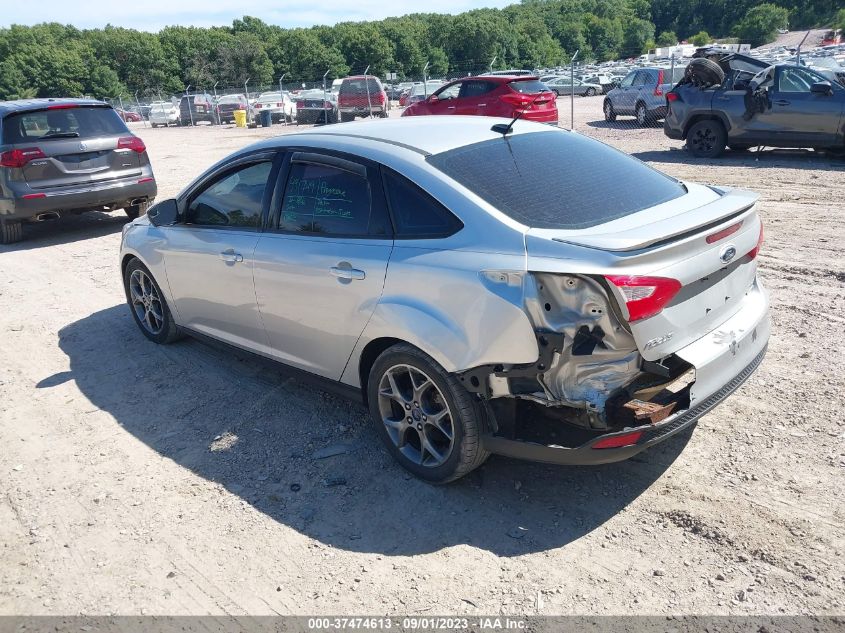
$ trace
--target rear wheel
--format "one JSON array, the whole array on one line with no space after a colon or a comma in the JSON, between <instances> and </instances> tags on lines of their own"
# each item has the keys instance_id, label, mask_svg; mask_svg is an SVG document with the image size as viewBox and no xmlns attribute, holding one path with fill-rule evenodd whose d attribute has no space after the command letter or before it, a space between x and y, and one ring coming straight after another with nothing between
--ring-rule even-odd
<instances>
[{"instance_id":1,"label":"rear wheel","mask_svg":"<svg viewBox=\"0 0 845 633\"><path fill-rule=\"evenodd\" d=\"M124 272L124 284L127 300L135 322L147 338L159 344L167 344L177 340L181 336L159 286L155 281L150 272L139 259L133 258L127 266Z\"/></svg>"},{"instance_id":2,"label":"rear wheel","mask_svg":"<svg viewBox=\"0 0 845 633\"><path fill-rule=\"evenodd\" d=\"M725 129L720 122L712 119L697 121L689 130L687 136L687 148L693 156L705 158L714 158L720 155L725 149L727 137Z\"/></svg>"},{"instance_id":3,"label":"rear wheel","mask_svg":"<svg viewBox=\"0 0 845 633\"><path fill-rule=\"evenodd\" d=\"M340 121L343 122L349 122L354 120L355 116L354 114L347 114L341 113L340 117Z\"/></svg>"},{"instance_id":4,"label":"rear wheel","mask_svg":"<svg viewBox=\"0 0 845 633\"><path fill-rule=\"evenodd\" d=\"M614 122L617 116L615 112L612 104L609 100L605 100L603 108L605 121L610 122Z\"/></svg>"},{"instance_id":5,"label":"rear wheel","mask_svg":"<svg viewBox=\"0 0 845 633\"><path fill-rule=\"evenodd\" d=\"M652 123L652 118L649 114L644 103L641 102L636 105L635 112L636 121L639 126L643 127L648 125Z\"/></svg>"},{"instance_id":6,"label":"rear wheel","mask_svg":"<svg viewBox=\"0 0 845 633\"><path fill-rule=\"evenodd\" d=\"M458 381L429 356L415 347L405 344L399 344L389 348L377 358L370 372L367 386L369 407L376 429L389 451L402 467L418 477L431 483L440 484L451 482L467 474L482 464L489 455L482 447L481 438L485 416L482 405Z\"/></svg>"},{"instance_id":7,"label":"rear wheel","mask_svg":"<svg viewBox=\"0 0 845 633\"><path fill-rule=\"evenodd\" d=\"M146 212L149 205L146 203L135 205L124 208L124 211L128 218L131 220L137 219L141 215Z\"/></svg>"},{"instance_id":8,"label":"rear wheel","mask_svg":"<svg viewBox=\"0 0 845 633\"><path fill-rule=\"evenodd\" d=\"M11 220L9 221L0 221L0 244L8 244L20 241L23 237L22 232L22 222L15 220Z\"/></svg>"},{"instance_id":9,"label":"rear wheel","mask_svg":"<svg viewBox=\"0 0 845 633\"><path fill-rule=\"evenodd\" d=\"M585 96L591 97L596 95L596 90L593 88L589 88L586 90L586 94Z\"/></svg>"}]
</instances>

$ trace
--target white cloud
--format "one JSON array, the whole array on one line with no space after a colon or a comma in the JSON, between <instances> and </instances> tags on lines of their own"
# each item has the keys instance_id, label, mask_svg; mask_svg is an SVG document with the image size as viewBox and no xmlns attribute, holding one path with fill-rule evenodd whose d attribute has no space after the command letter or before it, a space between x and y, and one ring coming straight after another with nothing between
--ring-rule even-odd
<instances>
[{"instance_id":1,"label":"white cloud","mask_svg":"<svg viewBox=\"0 0 845 633\"><path fill-rule=\"evenodd\" d=\"M68 2L64 0L42 0L36 3L8 3L0 15L0 25L19 24L32 24L49 21L71 24L80 28L96 28L109 24L154 32L165 26L174 24L189 26L230 25L233 19L246 15L255 16L270 24L276 24L286 28L319 24L333 24L340 21L372 20L418 12L455 13L484 6L501 7L511 4L516 0L429 0L425 3L411 0L357 0L353 3L348 0L321 0L317 9L313 3L303 1L289 2L274 0L175 0L131 0L127 2L101 1Z\"/></svg>"}]
</instances>

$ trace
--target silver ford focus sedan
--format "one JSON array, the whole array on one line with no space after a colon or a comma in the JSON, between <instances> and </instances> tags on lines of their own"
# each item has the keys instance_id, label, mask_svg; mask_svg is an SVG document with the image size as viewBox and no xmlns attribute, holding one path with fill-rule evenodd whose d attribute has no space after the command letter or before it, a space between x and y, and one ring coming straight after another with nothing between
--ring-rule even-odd
<instances>
[{"instance_id":1,"label":"silver ford focus sedan","mask_svg":"<svg viewBox=\"0 0 845 633\"><path fill-rule=\"evenodd\" d=\"M769 335L769 302L756 271L763 232L755 194L677 181L606 145L574 133L534 123L456 116L351 123L277 137L245 148L214 165L174 199L162 201L124 229L119 262L129 307L143 335L158 343L172 343L184 333L214 339L318 378L326 387L362 398L385 445L404 468L429 482L444 483L468 474L492 453L557 464L597 464L625 459L689 426L735 390L763 360Z\"/></svg>"}]
</instances>

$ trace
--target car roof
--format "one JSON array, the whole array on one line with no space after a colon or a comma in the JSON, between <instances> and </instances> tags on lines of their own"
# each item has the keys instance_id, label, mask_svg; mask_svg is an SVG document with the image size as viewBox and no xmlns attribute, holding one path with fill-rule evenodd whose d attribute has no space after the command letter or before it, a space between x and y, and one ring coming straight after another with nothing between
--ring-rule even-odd
<instances>
[{"instance_id":1,"label":"car roof","mask_svg":"<svg viewBox=\"0 0 845 633\"><path fill-rule=\"evenodd\" d=\"M65 98L41 98L37 99L28 99L9 101L0 101L0 117L5 116L11 113L45 109L51 105L61 104L66 105L91 106L104 106L108 107L108 104L102 101L91 99Z\"/></svg>"},{"instance_id":2,"label":"car roof","mask_svg":"<svg viewBox=\"0 0 845 633\"><path fill-rule=\"evenodd\" d=\"M438 116L435 125L429 116L368 120L315 128L274 138L258 144L265 147L297 144L295 139L321 136L331 139L369 144L377 143L413 151L419 154L436 154L469 145L502 137L500 133L490 130L493 125L499 123L509 123L510 119L492 117L462 116ZM518 120L509 136L526 133L552 131L548 125Z\"/></svg>"}]
</instances>

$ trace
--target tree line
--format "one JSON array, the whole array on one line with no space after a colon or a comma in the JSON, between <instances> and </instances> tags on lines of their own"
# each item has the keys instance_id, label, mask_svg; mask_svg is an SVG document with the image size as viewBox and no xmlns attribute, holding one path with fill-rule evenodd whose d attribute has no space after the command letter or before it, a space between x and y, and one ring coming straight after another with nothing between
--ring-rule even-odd
<instances>
[{"instance_id":1,"label":"tree line","mask_svg":"<svg viewBox=\"0 0 845 633\"><path fill-rule=\"evenodd\" d=\"M248 16L235 20L231 27L200 27L169 26L156 33L110 26L100 29L78 29L73 26L49 23L0 29L0 99L87 95L100 98L132 95L135 91L144 96L177 93L189 86L210 90L215 83L228 87L242 85L247 78L253 86L273 85L283 74L287 83L312 82L363 72L369 65L369 72L383 77L393 71L401 78L459 76L495 68L541 68L566 64L577 50L580 60L602 61L637 56L658 45L669 45L687 37L698 43L707 43L711 37L737 37L756 46L774 37L777 28L797 29L830 24L842 19L839 0L706 0L525 0L502 9L479 9L455 15L413 14L384 20L287 29Z\"/></svg>"}]
</instances>

